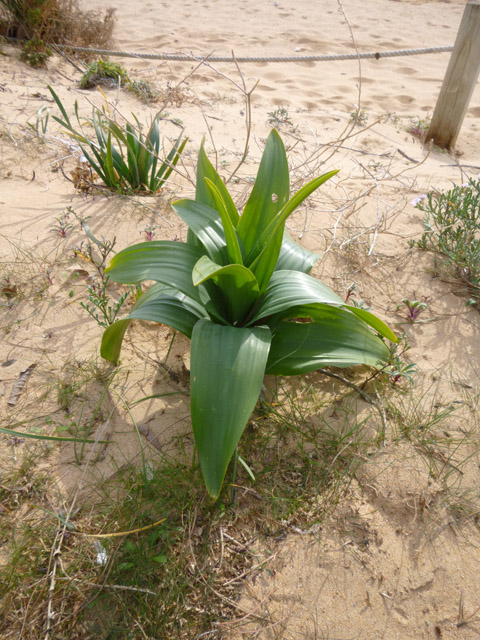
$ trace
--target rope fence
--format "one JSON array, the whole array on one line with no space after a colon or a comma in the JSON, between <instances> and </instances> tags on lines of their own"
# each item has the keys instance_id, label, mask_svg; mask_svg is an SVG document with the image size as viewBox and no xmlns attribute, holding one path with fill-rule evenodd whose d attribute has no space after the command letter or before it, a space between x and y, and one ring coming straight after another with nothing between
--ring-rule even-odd
<instances>
[{"instance_id":1,"label":"rope fence","mask_svg":"<svg viewBox=\"0 0 480 640\"><path fill-rule=\"evenodd\" d=\"M207 60L211 62L236 62L240 63L279 62L314 62L333 61L384 58L448 52L453 51L453 46L433 47L374 52L343 54L334 54L299 56L274 57L246 56L197 56L185 54L167 54L139 53L63 45L54 45L57 49L75 52L92 53L105 56L146 59L151 60L180 61L196 61Z\"/></svg>"},{"instance_id":2,"label":"rope fence","mask_svg":"<svg viewBox=\"0 0 480 640\"><path fill-rule=\"evenodd\" d=\"M384 58L449 52L453 51L453 46L447 46L405 49L398 50L342 54L330 54L299 56L217 56L213 55L199 56L191 54L149 53L120 51L49 43L52 47L61 51L95 54L102 56L106 56L155 60L188 62L192 61L227 62L250 63L277 62L318 62L369 59L377 59ZM5 37L6 40L16 43L20 43L24 41L17 38Z\"/></svg>"}]
</instances>

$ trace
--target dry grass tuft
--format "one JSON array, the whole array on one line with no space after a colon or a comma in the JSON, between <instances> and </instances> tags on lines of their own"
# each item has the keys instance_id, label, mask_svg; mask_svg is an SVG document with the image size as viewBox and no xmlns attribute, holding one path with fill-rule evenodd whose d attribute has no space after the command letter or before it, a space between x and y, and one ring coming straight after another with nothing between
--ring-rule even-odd
<instances>
[{"instance_id":1,"label":"dry grass tuft","mask_svg":"<svg viewBox=\"0 0 480 640\"><path fill-rule=\"evenodd\" d=\"M75 46L105 48L110 47L112 43L112 36L115 23L115 9L107 8L104 12L91 10L86 12L80 8L78 0L0 0L0 33L12 37L22 39L34 44L35 48L43 47L46 51L49 44L59 44Z\"/></svg>"}]
</instances>

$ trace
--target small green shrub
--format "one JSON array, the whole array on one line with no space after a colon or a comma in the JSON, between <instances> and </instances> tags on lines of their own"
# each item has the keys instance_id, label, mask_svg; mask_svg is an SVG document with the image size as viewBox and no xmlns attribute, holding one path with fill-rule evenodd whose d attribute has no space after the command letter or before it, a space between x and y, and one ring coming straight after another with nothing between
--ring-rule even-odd
<instances>
[{"instance_id":1,"label":"small green shrub","mask_svg":"<svg viewBox=\"0 0 480 640\"><path fill-rule=\"evenodd\" d=\"M90 64L87 68L80 81L81 88L86 89L102 84L109 86L114 85L118 85L130 91L145 102L150 102L154 101L158 98L159 93L148 81L142 80L134 80L130 79L127 70L119 64L108 61L99 60Z\"/></svg>"},{"instance_id":2,"label":"small green shrub","mask_svg":"<svg viewBox=\"0 0 480 640\"><path fill-rule=\"evenodd\" d=\"M95 132L95 139L91 139L84 133L78 112L78 105L75 101L75 114L79 129L74 128L58 96L49 85L49 90L61 112L63 119L53 116L56 121L68 130L69 135L78 142L87 160L104 183L111 189L126 193L133 193L150 195L158 192L168 179L178 161L187 141L180 134L164 162L160 161L161 144L159 126L160 114L155 117L146 136L141 133L139 120L135 129L129 122L124 129L97 108L93 107L92 122Z\"/></svg>"},{"instance_id":3,"label":"small green shrub","mask_svg":"<svg viewBox=\"0 0 480 640\"><path fill-rule=\"evenodd\" d=\"M98 60L88 65L88 66L80 81L80 86L84 89L93 87L99 84L116 85L127 86L130 80L126 69L117 63L102 60Z\"/></svg>"},{"instance_id":4,"label":"small green shrub","mask_svg":"<svg viewBox=\"0 0 480 640\"><path fill-rule=\"evenodd\" d=\"M43 40L34 38L35 39L28 40L23 46L21 55L21 59L29 64L33 67L36 68L45 66L46 62L53 52L44 42Z\"/></svg>"},{"instance_id":5,"label":"small green shrub","mask_svg":"<svg viewBox=\"0 0 480 640\"><path fill-rule=\"evenodd\" d=\"M365 109L357 107L355 110L350 113L350 122L355 125L360 126L366 126L368 122L368 115Z\"/></svg>"},{"instance_id":6,"label":"small green shrub","mask_svg":"<svg viewBox=\"0 0 480 640\"><path fill-rule=\"evenodd\" d=\"M285 232L285 221L309 195L337 172L332 171L314 179L290 198L288 160L280 137L274 129L268 139L252 191L241 216L222 180L201 147L197 167L196 200L179 200L173 204L174 210L189 227L187 242L152 241L135 245L117 253L106 272L114 282L139 285L143 281L156 281L138 300L127 318L114 322L103 334L101 356L115 364L118 360L124 335L132 319L148 320L168 325L191 339L191 414L194 437L207 490L214 499L218 498L227 468L260 394L264 374L295 375L310 372L325 366L349 366L360 363L375 366L390 359L389 350L378 334L396 342L397 338L385 324L369 312L346 303L326 286L308 274L318 257L295 243Z\"/></svg>"},{"instance_id":7,"label":"small green shrub","mask_svg":"<svg viewBox=\"0 0 480 640\"><path fill-rule=\"evenodd\" d=\"M471 302L475 303L480 297L480 180L471 180L467 183L460 186L455 185L451 190L441 193L434 191L414 199L413 204L420 210L424 212L424 226L426 230L416 245L421 249L433 251L442 257L447 266L451 268L460 279L468 284L470 293L473 297Z\"/></svg>"},{"instance_id":8,"label":"small green shrub","mask_svg":"<svg viewBox=\"0 0 480 640\"><path fill-rule=\"evenodd\" d=\"M270 125L277 126L284 124L292 125L293 124L288 112L288 110L284 107L279 107L273 111L268 113L268 122Z\"/></svg>"}]
</instances>

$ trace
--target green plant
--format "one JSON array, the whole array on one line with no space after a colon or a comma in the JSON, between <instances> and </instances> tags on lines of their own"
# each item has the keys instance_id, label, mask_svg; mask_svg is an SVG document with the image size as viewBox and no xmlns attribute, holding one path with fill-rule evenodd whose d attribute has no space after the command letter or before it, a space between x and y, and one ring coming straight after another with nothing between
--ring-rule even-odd
<instances>
[{"instance_id":1,"label":"green plant","mask_svg":"<svg viewBox=\"0 0 480 640\"><path fill-rule=\"evenodd\" d=\"M117 63L103 60L98 60L88 65L80 81L80 87L84 89L93 87L99 84L112 84L126 86L130 81L128 73L124 67Z\"/></svg>"},{"instance_id":2,"label":"green plant","mask_svg":"<svg viewBox=\"0 0 480 640\"><path fill-rule=\"evenodd\" d=\"M368 122L368 115L365 109L361 109L356 105L356 109L350 113L350 122L355 125L362 126L366 126Z\"/></svg>"},{"instance_id":3,"label":"green plant","mask_svg":"<svg viewBox=\"0 0 480 640\"><path fill-rule=\"evenodd\" d=\"M467 284L474 303L480 298L480 180L471 179L469 183L459 186L455 185L451 190L443 193L436 191L429 192L425 197L415 199L415 207L424 212L424 226L426 230L420 240L416 243L419 248L433 251L442 256L446 264L455 271L457 276Z\"/></svg>"},{"instance_id":4,"label":"green plant","mask_svg":"<svg viewBox=\"0 0 480 640\"><path fill-rule=\"evenodd\" d=\"M40 139L43 140L46 136L50 111L49 107L43 104L38 110L36 116L36 120L35 125L27 123Z\"/></svg>"},{"instance_id":5,"label":"green plant","mask_svg":"<svg viewBox=\"0 0 480 640\"><path fill-rule=\"evenodd\" d=\"M187 242L153 241L136 245L119 252L106 270L113 281L136 284L147 279L157 281L138 301L127 318L116 322L104 332L100 355L112 362L118 362L123 337L131 319L151 320L171 326L191 339L191 413L194 436L207 489L213 499L218 497L229 462L260 394L264 374L293 375L309 372L326 365L347 366L359 363L374 365L389 359L389 349L370 327L392 341L397 340L392 331L370 312L349 305L323 284L307 274L318 257L294 243L285 232L285 223L290 214L315 190L338 172L332 171L311 181L289 200L289 171L284 145L274 129L268 139L253 189L241 217L223 182L201 147L197 167L196 200L178 200L172 207L189 227Z\"/></svg>"},{"instance_id":6,"label":"green plant","mask_svg":"<svg viewBox=\"0 0 480 640\"><path fill-rule=\"evenodd\" d=\"M401 304L396 306L398 311L402 306L406 307L407 314L407 318L409 322L414 323L418 318L422 312L428 309L427 297L424 297L424 301L411 300L407 298L403 299Z\"/></svg>"},{"instance_id":7,"label":"green plant","mask_svg":"<svg viewBox=\"0 0 480 640\"><path fill-rule=\"evenodd\" d=\"M73 211L68 207L66 212L55 218L56 222L50 225L50 231L57 234L62 238L66 238L74 226L68 219L71 212Z\"/></svg>"},{"instance_id":8,"label":"green plant","mask_svg":"<svg viewBox=\"0 0 480 640\"><path fill-rule=\"evenodd\" d=\"M91 63L87 68L80 81L81 88L86 89L102 84L111 85L117 85L127 89L146 102L156 101L160 93L146 80L131 80L126 69L117 63L103 60L99 60Z\"/></svg>"},{"instance_id":9,"label":"green plant","mask_svg":"<svg viewBox=\"0 0 480 640\"><path fill-rule=\"evenodd\" d=\"M78 110L78 105L75 101L75 114L80 130L75 130L58 96L49 85L49 90L61 112L63 119L53 116L55 120L61 124L78 143L91 166L107 186L117 191L144 194L154 194L164 185L178 161L188 139L182 140L181 133L165 160L161 164L159 156L161 149L159 124L160 116L155 117L146 136L142 134L138 120L136 129L129 122L124 129L97 108L93 108L92 121L95 131L96 139L90 139L83 131Z\"/></svg>"},{"instance_id":10,"label":"green plant","mask_svg":"<svg viewBox=\"0 0 480 640\"><path fill-rule=\"evenodd\" d=\"M82 301L80 304L97 322L101 326L105 328L114 323L121 308L131 292L130 290L123 293L117 301L111 303L111 299L106 291L109 279L107 275L105 279L99 282L95 282L87 286L88 293L86 303Z\"/></svg>"},{"instance_id":11,"label":"green plant","mask_svg":"<svg viewBox=\"0 0 480 640\"><path fill-rule=\"evenodd\" d=\"M390 346L390 357L388 361L388 365L382 371L387 375L393 385L395 385L402 380L406 380L411 384L413 381L413 375L417 373L417 367L416 363L408 363L403 358L404 355L411 347L404 332L399 338L397 343L392 343Z\"/></svg>"},{"instance_id":12,"label":"green plant","mask_svg":"<svg viewBox=\"0 0 480 640\"><path fill-rule=\"evenodd\" d=\"M39 38L33 38L27 41L23 46L21 55L21 59L29 64L33 67L36 68L45 66L47 60L53 53L43 40Z\"/></svg>"},{"instance_id":13,"label":"green plant","mask_svg":"<svg viewBox=\"0 0 480 640\"><path fill-rule=\"evenodd\" d=\"M87 218L84 218L76 213L71 207L67 207L65 216L72 214L76 219L85 233L88 239L86 244L82 241L80 246L75 247L74 252L75 257L79 256L85 259L95 266L103 282L106 262L108 257L114 250L116 242L116 236L111 240L105 239L104 237L100 240L93 234L87 222ZM100 256L100 259L93 253L93 245L95 245Z\"/></svg>"},{"instance_id":14,"label":"green plant","mask_svg":"<svg viewBox=\"0 0 480 640\"><path fill-rule=\"evenodd\" d=\"M410 123L407 128L407 132L413 136L420 139L420 140L424 140L430 126L430 118L423 119L416 117L410 118Z\"/></svg>"},{"instance_id":15,"label":"green plant","mask_svg":"<svg viewBox=\"0 0 480 640\"><path fill-rule=\"evenodd\" d=\"M133 93L142 100L146 103L152 102L156 101L159 97L159 93L149 81L143 80L130 80L127 85L127 89ZM181 123L181 121L175 118L174 121Z\"/></svg>"},{"instance_id":16,"label":"green plant","mask_svg":"<svg viewBox=\"0 0 480 640\"><path fill-rule=\"evenodd\" d=\"M268 112L268 123L275 126L278 126L282 124L287 124L291 125L292 121L289 115L288 110L284 107L279 107L272 112Z\"/></svg>"}]
</instances>

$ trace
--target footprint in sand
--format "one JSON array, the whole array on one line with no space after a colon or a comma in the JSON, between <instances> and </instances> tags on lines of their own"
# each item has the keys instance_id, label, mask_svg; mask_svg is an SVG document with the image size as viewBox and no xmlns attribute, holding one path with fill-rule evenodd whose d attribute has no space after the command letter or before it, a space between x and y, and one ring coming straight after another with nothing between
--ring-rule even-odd
<instances>
[{"instance_id":1,"label":"footprint in sand","mask_svg":"<svg viewBox=\"0 0 480 640\"><path fill-rule=\"evenodd\" d=\"M414 102L414 98L412 96L406 95L398 95L400 96L396 96L396 98L400 103L405 104L410 104Z\"/></svg>"},{"instance_id":2,"label":"footprint in sand","mask_svg":"<svg viewBox=\"0 0 480 640\"><path fill-rule=\"evenodd\" d=\"M417 73L417 70L413 68L409 67L400 67L396 70L400 73L402 73L406 75L413 75Z\"/></svg>"}]
</instances>

